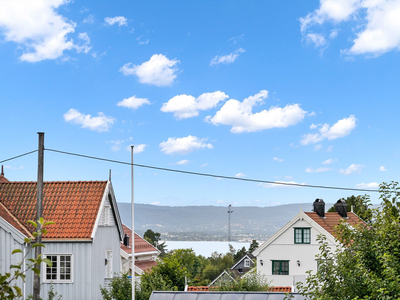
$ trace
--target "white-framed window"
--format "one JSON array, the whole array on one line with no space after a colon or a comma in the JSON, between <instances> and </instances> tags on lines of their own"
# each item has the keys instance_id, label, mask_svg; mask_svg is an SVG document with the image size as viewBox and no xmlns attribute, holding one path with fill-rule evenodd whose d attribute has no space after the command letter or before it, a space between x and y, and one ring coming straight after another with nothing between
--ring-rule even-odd
<instances>
[{"instance_id":1,"label":"white-framed window","mask_svg":"<svg viewBox=\"0 0 400 300\"><path fill-rule=\"evenodd\" d=\"M250 267L250 260L249 259L245 259L244 262L244 267Z\"/></svg>"},{"instance_id":2,"label":"white-framed window","mask_svg":"<svg viewBox=\"0 0 400 300\"><path fill-rule=\"evenodd\" d=\"M108 278L112 278L113 276L113 251L111 250L107 250L105 254L105 277Z\"/></svg>"},{"instance_id":3,"label":"white-framed window","mask_svg":"<svg viewBox=\"0 0 400 300\"><path fill-rule=\"evenodd\" d=\"M110 224L110 211L111 207L109 206L105 206L104 209L104 224L105 226L109 226Z\"/></svg>"},{"instance_id":4,"label":"white-framed window","mask_svg":"<svg viewBox=\"0 0 400 300\"><path fill-rule=\"evenodd\" d=\"M50 267L44 264L45 271L44 278L44 283L73 283L73 254L46 254L45 257L51 260L52 266Z\"/></svg>"}]
</instances>

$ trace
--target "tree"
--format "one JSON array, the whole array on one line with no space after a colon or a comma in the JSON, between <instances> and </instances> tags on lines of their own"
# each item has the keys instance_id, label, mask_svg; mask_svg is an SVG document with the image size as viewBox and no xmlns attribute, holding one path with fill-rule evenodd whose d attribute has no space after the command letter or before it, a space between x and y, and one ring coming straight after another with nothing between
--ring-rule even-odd
<instances>
[{"instance_id":1,"label":"tree","mask_svg":"<svg viewBox=\"0 0 400 300\"><path fill-rule=\"evenodd\" d=\"M248 253L250 253L250 254L256 250L259 246L259 243L254 239L253 239L249 247L249 249Z\"/></svg>"},{"instance_id":2,"label":"tree","mask_svg":"<svg viewBox=\"0 0 400 300\"><path fill-rule=\"evenodd\" d=\"M245 247L241 247L243 248L239 250L238 249L235 255L234 256L234 261L236 262L240 260L242 258L247 254L247 251Z\"/></svg>"},{"instance_id":3,"label":"tree","mask_svg":"<svg viewBox=\"0 0 400 300\"><path fill-rule=\"evenodd\" d=\"M270 283L265 276L255 271L249 272L240 278L236 280L230 281L225 281L227 282L222 281L220 286L217 287L213 290L220 291L268 291L271 287Z\"/></svg>"},{"instance_id":4,"label":"tree","mask_svg":"<svg viewBox=\"0 0 400 300\"><path fill-rule=\"evenodd\" d=\"M114 277L112 278L108 288L106 288L100 287L100 289L102 296L104 300L123 300L132 299L132 285L131 280L126 272L119 277Z\"/></svg>"},{"instance_id":5,"label":"tree","mask_svg":"<svg viewBox=\"0 0 400 300\"><path fill-rule=\"evenodd\" d=\"M166 246L168 246L164 243L166 242L160 243L161 235L160 233L156 233L154 232L150 229L149 229L145 232L144 237L144 239L158 249L161 253L161 255L164 255L166 250Z\"/></svg>"},{"instance_id":6,"label":"tree","mask_svg":"<svg viewBox=\"0 0 400 300\"><path fill-rule=\"evenodd\" d=\"M319 263L318 271L314 274L310 271L305 283L299 283L298 288L301 294L312 299L321 299L325 300L336 299L400 299L400 189L397 182L381 183L379 190L381 202L381 207L371 210L372 216L369 222L352 227L343 220L336 228L336 235L340 243L334 252L329 246L324 236L319 236L320 248L320 254L316 256Z\"/></svg>"},{"instance_id":7,"label":"tree","mask_svg":"<svg viewBox=\"0 0 400 300\"><path fill-rule=\"evenodd\" d=\"M367 195L362 196L360 195L356 197L356 196L352 195L351 197L347 197L346 199L342 198L339 200L345 200L347 204L347 211L350 212L353 206L353 212L359 216L360 218L366 222L370 221L372 217L372 211L370 207L372 205L369 201L369 196ZM328 211L329 212L336 212L335 207L336 206L332 206Z\"/></svg>"}]
</instances>

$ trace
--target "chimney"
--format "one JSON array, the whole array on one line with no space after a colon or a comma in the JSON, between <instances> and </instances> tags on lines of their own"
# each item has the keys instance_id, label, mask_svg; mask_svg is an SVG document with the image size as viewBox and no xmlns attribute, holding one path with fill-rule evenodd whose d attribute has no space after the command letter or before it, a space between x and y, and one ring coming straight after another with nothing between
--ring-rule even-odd
<instances>
[{"instance_id":1,"label":"chimney","mask_svg":"<svg viewBox=\"0 0 400 300\"><path fill-rule=\"evenodd\" d=\"M0 175L3 176L4 176L4 172L3 165L1 167L1 174Z\"/></svg>"},{"instance_id":2,"label":"chimney","mask_svg":"<svg viewBox=\"0 0 400 300\"><path fill-rule=\"evenodd\" d=\"M345 200L341 199L340 200L339 199L335 205L334 204L336 212L343 218L347 218L347 206L348 206Z\"/></svg>"},{"instance_id":3,"label":"chimney","mask_svg":"<svg viewBox=\"0 0 400 300\"><path fill-rule=\"evenodd\" d=\"M129 243L129 236L126 234L125 234L123 242L124 245L128 247L130 246Z\"/></svg>"},{"instance_id":4,"label":"chimney","mask_svg":"<svg viewBox=\"0 0 400 300\"><path fill-rule=\"evenodd\" d=\"M323 199L316 199L313 204L314 210L319 216L324 218L325 216L325 201L324 203Z\"/></svg>"}]
</instances>

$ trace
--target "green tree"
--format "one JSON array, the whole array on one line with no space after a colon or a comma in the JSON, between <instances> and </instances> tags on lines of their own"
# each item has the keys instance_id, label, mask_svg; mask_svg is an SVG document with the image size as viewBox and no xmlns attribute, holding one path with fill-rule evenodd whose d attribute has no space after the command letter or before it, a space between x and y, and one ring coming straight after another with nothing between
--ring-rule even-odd
<instances>
[{"instance_id":1,"label":"green tree","mask_svg":"<svg viewBox=\"0 0 400 300\"><path fill-rule=\"evenodd\" d=\"M125 300L132 299L132 283L130 278L129 278L127 273L123 273L120 277L113 277L108 288L104 288L100 286L100 290L103 298L105 300ZM136 299L136 294L135 297Z\"/></svg>"},{"instance_id":2,"label":"green tree","mask_svg":"<svg viewBox=\"0 0 400 300\"><path fill-rule=\"evenodd\" d=\"M297 285L300 292L311 299L321 299L325 300L342 299L400 299L400 189L397 182L380 184L380 190L381 207L372 210L372 217L368 224L363 223L353 228L343 221L336 227L336 236L341 243L334 251L329 247L324 236L319 236L320 248L320 254L316 256L319 263L318 271L314 274L310 271L305 283Z\"/></svg>"},{"instance_id":3,"label":"green tree","mask_svg":"<svg viewBox=\"0 0 400 300\"><path fill-rule=\"evenodd\" d=\"M347 204L347 211L350 212L353 206L353 212L359 216L360 218L366 222L370 221L372 217L372 211L371 207L372 205L369 201L369 196L367 195L360 196L362 195L356 196L352 195L352 196L346 198L342 198L339 200L345 200ZM336 212L335 207L336 206L332 206L328 211L329 212Z\"/></svg>"},{"instance_id":4,"label":"green tree","mask_svg":"<svg viewBox=\"0 0 400 300\"><path fill-rule=\"evenodd\" d=\"M235 255L234 253L234 259L235 263L245 256L247 253L247 251L245 247L241 247L243 248L239 250L238 249Z\"/></svg>"},{"instance_id":5,"label":"green tree","mask_svg":"<svg viewBox=\"0 0 400 300\"><path fill-rule=\"evenodd\" d=\"M268 291L271 287L270 283L265 276L255 271L247 273L239 279L235 281L231 281L221 282L221 285L215 288L216 291Z\"/></svg>"},{"instance_id":6,"label":"green tree","mask_svg":"<svg viewBox=\"0 0 400 300\"><path fill-rule=\"evenodd\" d=\"M248 253L250 253L250 254L256 250L259 246L259 243L254 239L253 239L249 247L249 249Z\"/></svg>"},{"instance_id":7,"label":"green tree","mask_svg":"<svg viewBox=\"0 0 400 300\"><path fill-rule=\"evenodd\" d=\"M166 242L160 243L161 235L160 233L156 233L150 229L149 229L145 232L144 237L144 239L155 247L160 251L162 256L165 254L167 245L164 243Z\"/></svg>"},{"instance_id":8,"label":"green tree","mask_svg":"<svg viewBox=\"0 0 400 300\"><path fill-rule=\"evenodd\" d=\"M141 277L141 281L137 285L136 289L135 290L135 300L148 300L150 297L152 292L155 291L167 291L176 290L168 285L159 272L155 272L151 271L152 272L145 272ZM132 297L128 298L126 299L132 299L130 298Z\"/></svg>"}]
</instances>

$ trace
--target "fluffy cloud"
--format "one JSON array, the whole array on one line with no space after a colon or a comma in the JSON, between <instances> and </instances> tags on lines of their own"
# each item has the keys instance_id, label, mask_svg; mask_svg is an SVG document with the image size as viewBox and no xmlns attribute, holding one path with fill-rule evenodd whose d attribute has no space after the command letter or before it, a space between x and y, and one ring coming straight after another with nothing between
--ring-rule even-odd
<instances>
[{"instance_id":1,"label":"fluffy cloud","mask_svg":"<svg viewBox=\"0 0 400 300\"><path fill-rule=\"evenodd\" d=\"M70 123L77 124L82 126L82 128L86 128L100 132L107 131L111 126L114 122L114 118L105 116L103 112L99 112L97 117L93 117L89 114L85 115L81 113L75 109L71 109L63 115L65 121Z\"/></svg>"},{"instance_id":2,"label":"fluffy cloud","mask_svg":"<svg viewBox=\"0 0 400 300\"><path fill-rule=\"evenodd\" d=\"M294 188L298 187L295 185L305 185L305 183L298 183L294 181L275 181L276 184L270 183L259 183L258 186L262 186L264 188L275 188L279 187L288 188Z\"/></svg>"},{"instance_id":3,"label":"fluffy cloud","mask_svg":"<svg viewBox=\"0 0 400 300\"><path fill-rule=\"evenodd\" d=\"M238 174L234 175L234 177L241 178L247 177L248 176L242 173L236 173Z\"/></svg>"},{"instance_id":4,"label":"fluffy cloud","mask_svg":"<svg viewBox=\"0 0 400 300\"><path fill-rule=\"evenodd\" d=\"M141 144L137 145L134 145L133 152L134 150L134 154L140 153L144 151L146 146L148 145L145 144ZM131 151L131 145L129 145L126 149L127 151Z\"/></svg>"},{"instance_id":5,"label":"fluffy cloud","mask_svg":"<svg viewBox=\"0 0 400 300\"><path fill-rule=\"evenodd\" d=\"M117 25L120 26L127 26L127 18L126 18L122 16L118 16L111 18L112 17L107 17L105 18L105 22L109 25L119 24Z\"/></svg>"},{"instance_id":6,"label":"fluffy cloud","mask_svg":"<svg viewBox=\"0 0 400 300\"><path fill-rule=\"evenodd\" d=\"M177 162L174 164L181 165L185 165L189 164L189 160L182 160Z\"/></svg>"},{"instance_id":7,"label":"fluffy cloud","mask_svg":"<svg viewBox=\"0 0 400 300\"><path fill-rule=\"evenodd\" d=\"M379 188L379 183L375 182L370 182L372 183L361 183L356 185L355 188L368 189L374 189Z\"/></svg>"},{"instance_id":8,"label":"fluffy cloud","mask_svg":"<svg viewBox=\"0 0 400 300\"><path fill-rule=\"evenodd\" d=\"M232 63L238 58L241 53L245 52L245 50L241 48L240 48L234 52L229 54L229 55L220 56L216 56L211 60L210 65L224 64L228 64Z\"/></svg>"},{"instance_id":9,"label":"fluffy cloud","mask_svg":"<svg viewBox=\"0 0 400 300\"><path fill-rule=\"evenodd\" d=\"M274 128L284 128L298 123L304 118L306 111L302 110L298 104L287 105L283 108L277 107L272 107L268 110L264 110L257 113L253 113L252 110L255 105L262 102L268 95L268 91L262 90L256 95L248 97L241 102L233 99L228 100L216 114L214 117L209 116L205 120L215 125L223 124L232 126L231 132L236 133L257 131Z\"/></svg>"},{"instance_id":10,"label":"fluffy cloud","mask_svg":"<svg viewBox=\"0 0 400 300\"><path fill-rule=\"evenodd\" d=\"M168 86L172 84L174 80L177 76L178 68L175 66L180 62L174 59L170 60L165 56L161 54L155 54L149 59L151 60L145 62L140 65L134 65L130 63L125 64L124 66L120 68L120 72L127 76L130 75L136 75L138 78L140 83L144 83L159 86Z\"/></svg>"},{"instance_id":11,"label":"fluffy cloud","mask_svg":"<svg viewBox=\"0 0 400 300\"><path fill-rule=\"evenodd\" d=\"M160 143L161 150L166 154L186 154L192 152L196 150L206 148L211 149L214 147L209 143L205 143L206 139L200 139L194 136L188 135L190 136L179 138L168 138L168 140Z\"/></svg>"},{"instance_id":12,"label":"fluffy cloud","mask_svg":"<svg viewBox=\"0 0 400 300\"><path fill-rule=\"evenodd\" d=\"M85 18L84 17L83 23L93 24L94 22L94 15L91 14L89 15Z\"/></svg>"},{"instance_id":13,"label":"fluffy cloud","mask_svg":"<svg viewBox=\"0 0 400 300\"><path fill-rule=\"evenodd\" d=\"M319 133L308 134L303 136L301 143L303 145L307 145L311 143L316 143L326 139L331 140L341 137L347 136L356 126L356 119L352 114L349 118L345 118L340 120L336 123L330 127L326 122L324 125L318 125L319 129Z\"/></svg>"},{"instance_id":14,"label":"fluffy cloud","mask_svg":"<svg viewBox=\"0 0 400 300\"><path fill-rule=\"evenodd\" d=\"M353 44L349 49L343 50L344 53L352 55L367 54L379 55L386 52L400 49L400 2L391 0L380 0L376 1L364 0L320 0L320 7L305 17L300 19L302 33L306 35L307 29L316 25L321 25L327 22L332 22L337 26L339 23L350 20L358 22L355 27L355 36L353 40Z\"/></svg>"},{"instance_id":15,"label":"fluffy cloud","mask_svg":"<svg viewBox=\"0 0 400 300\"><path fill-rule=\"evenodd\" d=\"M147 98L137 98L136 96L132 96L132 97L124 99L116 104L119 106L120 106L133 109L137 109L143 105L146 104L151 104Z\"/></svg>"},{"instance_id":16,"label":"fluffy cloud","mask_svg":"<svg viewBox=\"0 0 400 300\"><path fill-rule=\"evenodd\" d=\"M322 46L326 44L326 40L325 39L321 34L313 33L308 33L306 36L306 40L311 43L312 43L317 47L318 47Z\"/></svg>"},{"instance_id":17,"label":"fluffy cloud","mask_svg":"<svg viewBox=\"0 0 400 300\"><path fill-rule=\"evenodd\" d=\"M75 31L76 24L57 13L57 8L70 2L67 0L36 0L34 1L0 1L0 30L5 37L5 41L11 41L23 46L23 53L20 57L20 61L35 62L47 59L55 59L63 55L64 50L77 49L79 52L79 46L75 45L72 39L66 37Z\"/></svg>"},{"instance_id":18,"label":"fluffy cloud","mask_svg":"<svg viewBox=\"0 0 400 300\"><path fill-rule=\"evenodd\" d=\"M332 170L329 168L317 168L315 169L311 168L307 168L304 170L308 173L317 173L326 172Z\"/></svg>"},{"instance_id":19,"label":"fluffy cloud","mask_svg":"<svg viewBox=\"0 0 400 300\"><path fill-rule=\"evenodd\" d=\"M329 159L328 159L323 162L322 163L322 164L327 165L327 164L331 164L337 161L337 159L333 159L331 158Z\"/></svg>"},{"instance_id":20,"label":"fluffy cloud","mask_svg":"<svg viewBox=\"0 0 400 300\"><path fill-rule=\"evenodd\" d=\"M199 110L206 110L216 106L219 102L224 100L230 96L220 91L217 91L212 93L204 93L196 98L190 95L178 95L172 98L167 102L162 105L161 111L166 112L170 112L174 113L174 117L178 119L182 119L194 117L199 115Z\"/></svg>"},{"instance_id":21,"label":"fluffy cloud","mask_svg":"<svg viewBox=\"0 0 400 300\"><path fill-rule=\"evenodd\" d=\"M348 168L339 170L339 172L345 175L348 175L354 173L361 173L361 169L365 166L363 165L351 164Z\"/></svg>"},{"instance_id":22,"label":"fluffy cloud","mask_svg":"<svg viewBox=\"0 0 400 300\"><path fill-rule=\"evenodd\" d=\"M281 159L277 157L274 157L273 159L274 161L283 162L284 160L285 159Z\"/></svg>"},{"instance_id":23,"label":"fluffy cloud","mask_svg":"<svg viewBox=\"0 0 400 300\"><path fill-rule=\"evenodd\" d=\"M380 166L379 169L379 171L383 172L388 170L384 167L386 166Z\"/></svg>"}]
</instances>

